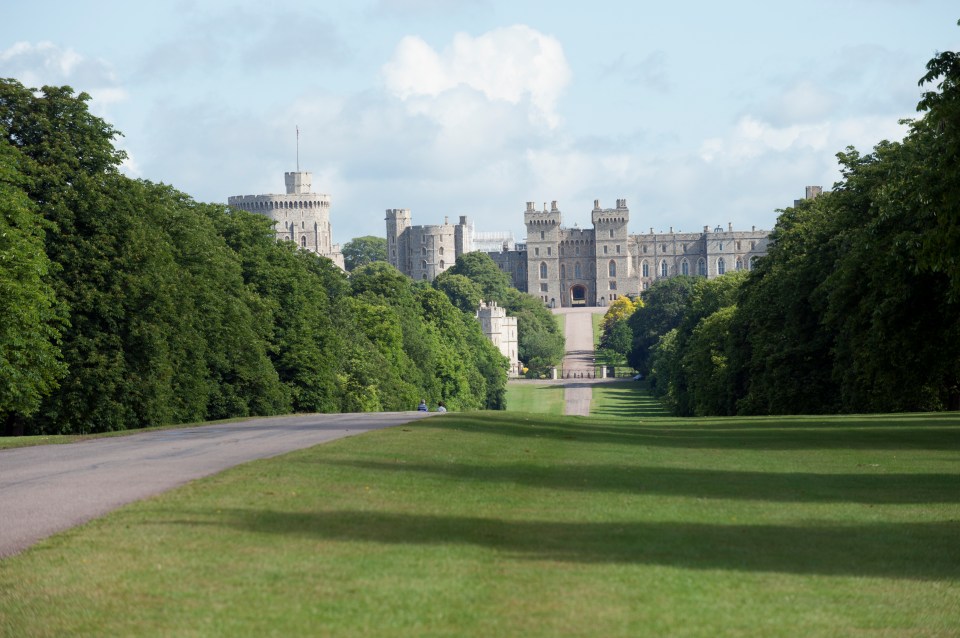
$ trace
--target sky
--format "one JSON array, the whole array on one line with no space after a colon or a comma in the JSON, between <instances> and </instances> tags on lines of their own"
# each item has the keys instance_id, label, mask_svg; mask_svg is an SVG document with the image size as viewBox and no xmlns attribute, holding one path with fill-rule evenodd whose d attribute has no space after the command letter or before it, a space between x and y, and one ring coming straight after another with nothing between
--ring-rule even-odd
<instances>
[{"instance_id":1,"label":"sky","mask_svg":"<svg viewBox=\"0 0 960 638\"><path fill-rule=\"evenodd\" d=\"M116 143L129 154L122 170L132 177L170 184L198 201L225 203L230 195L284 193L284 171L312 171L313 191L330 194L334 240L341 243L362 235L384 236L384 210L411 208L414 224L434 224L468 215L478 231L509 231L522 240L525 202L558 202L565 226L589 227L594 199L606 209L627 198L631 232L699 231L705 226L772 229L780 210L802 196L806 185L832 186L840 177L836 154L851 145L866 154L881 140L901 140L906 130L899 120L915 117L926 63L938 52L960 50L960 7L955 0L771 0L687 1L355 0L348 2L286 0L235 2L223 0L7 0L0 26L0 77L13 77L28 86L67 85L91 95L90 109L124 134Z\"/></svg>"}]
</instances>

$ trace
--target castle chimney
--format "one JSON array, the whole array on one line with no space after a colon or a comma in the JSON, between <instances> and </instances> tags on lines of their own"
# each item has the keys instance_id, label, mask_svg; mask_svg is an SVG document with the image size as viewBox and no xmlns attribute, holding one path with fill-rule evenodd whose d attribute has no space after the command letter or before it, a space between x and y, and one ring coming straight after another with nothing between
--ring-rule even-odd
<instances>
[{"instance_id":1,"label":"castle chimney","mask_svg":"<svg viewBox=\"0 0 960 638\"><path fill-rule=\"evenodd\" d=\"M534 202L526 202L526 210L532 212L534 209Z\"/></svg>"},{"instance_id":2,"label":"castle chimney","mask_svg":"<svg viewBox=\"0 0 960 638\"><path fill-rule=\"evenodd\" d=\"M554 199L551 203L551 210L552 212L556 212L558 210L557 205L557 201L555 200Z\"/></svg>"},{"instance_id":3,"label":"castle chimney","mask_svg":"<svg viewBox=\"0 0 960 638\"><path fill-rule=\"evenodd\" d=\"M704 225L703 230L704 233L709 233L709 227L708 225Z\"/></svg>"},{"instance_id":4,"label":"castle chimney","mask_svg":"<svg viewBox=\"0 0 960 638\"><path fill-rule=\"evenodd\" d=\"M597 210L600 208L599 203L599 199L595 199L594 202L594 209Z\"/></svg>"},{"instance_id":5,"label":"castle chimney","mask_svg":"<svg viewBox=\"0 0 960 638\"><path fill-rule=\"evenodd\" d=\"M732 222L728 222L728 230L729 232L733 232Z\"/></svg>"}]
</instances>

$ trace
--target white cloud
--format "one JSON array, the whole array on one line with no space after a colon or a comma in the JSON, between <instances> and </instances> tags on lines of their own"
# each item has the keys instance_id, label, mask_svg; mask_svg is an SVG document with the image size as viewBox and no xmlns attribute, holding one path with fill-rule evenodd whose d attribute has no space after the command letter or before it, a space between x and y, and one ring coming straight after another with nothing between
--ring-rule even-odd
<instances>
[{"instance_id":1,"label":"white cloud","mask_svg":"<svg viewBox=\"0 0 960 638\"><path fill-rule=\"evenodd\" d=\"M490 102L504 102L515 105L528 104L530 121L544 123L553 129L561 122L556 110L556 102L572 77L560 42L522 24L490 31L477 37L459 33L444 51L438 52L418 36L407 36L401 40L392 59L382 69L385 85L392 94L403 100L420 97L438 98L445 92L460 86L468 87L484 95Z\"/></svg>"},{"instance_id":2,"label":"white cloud","mask_svg":"<svg viewBox=\"0 0 960 638\"><path fill-rule=\"evenodd\" d=\"M906 132L905 127L887 117L871 116L784 126L777 126L754 116L747 115L740 118L736 125L728 135L704 140L698 154L702 160L709 163L740 164L771 154L802 151L814 151L831 155L851 144L867 151L883 139L900 140Z\"/></svg>"},{"instance_id":3,"label":"white cloud","mask_svg":"<svg viewBox=\"0 0 960 638\"><path fill-rule=\"evenodd\" d=\"M45 85L70 85L79 92L83 91L92 95L91 110L102 116L107 106L127 100L128 92L119 86L112 67L104 61L83 56L71 48L64 49L50 42L44 41L39 43L19 42L0 52L0 76L15 78L27 87L36 88Z\"/></svg>"}]
</instances>

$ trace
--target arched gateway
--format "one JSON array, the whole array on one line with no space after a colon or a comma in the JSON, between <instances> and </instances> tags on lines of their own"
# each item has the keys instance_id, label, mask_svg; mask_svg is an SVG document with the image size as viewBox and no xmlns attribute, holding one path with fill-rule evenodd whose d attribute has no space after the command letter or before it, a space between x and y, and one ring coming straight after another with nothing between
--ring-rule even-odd
<instances>
[{"instance_id":1,"label":"arched gateway","mask_svg":"<svg viewBox=\"0 0 960 638\"><path fill-rule=\"evenodd\" d=\"M587 305L586 298L586 287L578 284L571 287L570 291L571 305L575 307Z\"/></svg>"}]
</instances>

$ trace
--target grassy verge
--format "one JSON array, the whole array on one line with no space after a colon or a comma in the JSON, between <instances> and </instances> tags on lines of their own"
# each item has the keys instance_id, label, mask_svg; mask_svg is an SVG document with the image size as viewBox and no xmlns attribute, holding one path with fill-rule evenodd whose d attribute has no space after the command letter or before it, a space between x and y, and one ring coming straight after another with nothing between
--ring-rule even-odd
<instances>
[{"instance_id":1,"label":"grassy verge","mask_svg":"<svg viewBox=\"0 0 960 638\"><path fill-rule=\"evenodd\" d=\"M246 465L130 507L51 539L0 565L0 634L12 636L124 635L235 636L289 635L626 636L649 635L720 636L953 636L960 623L960 422L956 415L865 417L630 421L483 413L446 415Z\"/></svg>"},{"instance_id":2,"label":"grassy verge","mask_svg":"<svg viewBox=\"0 0 960 638\"><path fill-rule=\"evenodd\" d=\"M602 333L601 326L604 315L602 314L593 314L592 317L593 342L595 351L599 346Z\"/></svg>"},{"instance_id":3,"label":"grassy verge","mask_svg":"<svg viewBox=\"0 0 960 638\"><path fill-rule=\"evenodd\" d=\"M564 387L557 385L551 385L539 382L519 381L510 381L507 386L507 410L513 412L524 412L541 414L564 415Z\"/></svg>"},{"instance_id":4,"label":"grassy verge","mask_svg":"<svg viewBox=\"0 0 960 638\"><path fill-rule=\"evenodd\" d=\"M591 416L604 417L646 418L669 416L669 412L650 392L645 381L624 381L618 382L598 384L593 387L591 410Z\"/></svg>"},{"instance_id":5,"label":"grassy verge","mask_svg":"<svg viewBox=\"0 0 960 638\"><path fill-rule=\"evenodd\" d=\"M92 434L68 435L46 435L7 437L0 437L0 450L38 445L61 444L73 443L87 440L131 435L151 431L190 428L208 425L238 422L253 417L239 417L214 421L178 424L125 430Z\"/></svg>"}]
</instances>

